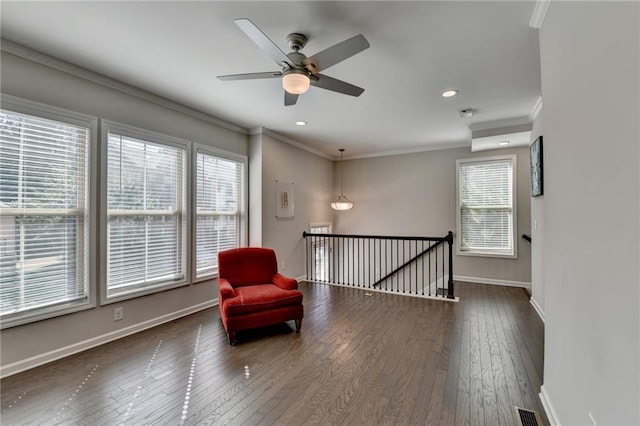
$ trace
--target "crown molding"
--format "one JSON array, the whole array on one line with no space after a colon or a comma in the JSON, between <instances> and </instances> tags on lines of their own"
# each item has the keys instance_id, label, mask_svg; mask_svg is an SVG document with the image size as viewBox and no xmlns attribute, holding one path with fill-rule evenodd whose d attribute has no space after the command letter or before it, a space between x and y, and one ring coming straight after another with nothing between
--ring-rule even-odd
<instances>
[{"instance_id":1,"label":"crown molding","mask_svg":"<svg viewBox=\"0 0 640 426\"><path fill-rule=\"evenodd\" d=\"M147 101L164 107L171 110L202 120L243 135L249 135L248 129L220 119L195 109L186 106L182 104L95 72L21 45L5 39L0 39L0 50L28 60L66 73Z\"/></svg>"},{"instance_id":2,"label":"crown molding","mask_svg":"<svg viewBox=\"0 0 640 426\"><path fill-rule=\"evenodd\" d=\"M284 143L285 143L323 158L333 161L335 160L333 157L329 156L302 143L296 140L267 128L263 127L251 129L250 134L251 135L261 134L269 136Z\"/></svg>"},{"instance_id":3,"label":"crown molding","mask_svg":"<svg viewBox=\"0 0 640 426\"><path fill-rule=\"evenodd\" d=\"M529 25L531 28L538 29L542 28L543 24L551 2L551 0L537 0L531 17Z\"/></svg>"},{"instance_id":4,"label":"crown molding","mask_svg":"<svg viewBox=\"0 0 640 426\"><path fill-rule=\"evenodd\" d=\"M541 112L543 104L542 97L540 96L537 101L532 110L530 114L530 118L532 122L536 120Z\"/></svg>"},{"instance_id":5,"label":"crown molding","mask_svg":"<svg viewBox=\"0 0 640 426\"><path fill-rule=\"evenodd\" d=\"M375 153L349 156L345 156L343 160L349 160L373 158L417 153L461 148L466 147L470 147L471 143L470 141L461 141L450 143L445 143L428 145L416 148L403 149L379 152Z\"/></svg>"}]
</instances>

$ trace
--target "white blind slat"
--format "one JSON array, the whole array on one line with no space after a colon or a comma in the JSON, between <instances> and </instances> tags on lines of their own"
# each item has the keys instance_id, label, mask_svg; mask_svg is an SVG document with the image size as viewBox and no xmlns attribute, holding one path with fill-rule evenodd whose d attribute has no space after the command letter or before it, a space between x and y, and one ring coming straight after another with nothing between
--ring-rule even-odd
<instances>
[{"instance_id":1,"label":"white blind slat","mask_svg":"<svg viewBox=\"0 0 640 426\"><path fill-rule=\"evenodd\" d=\"M502 159L470 161L460 162L458 172L459 185L460 231L460 248L464 251L481 251L501 253L509 253L513 251L513 161L507 157Z\"/></svg>"},{"instance_id":2,"label":"white blind slat","mask_svg":"<svg viewBox=\"0 0 640 426\"><path fill-rule=\"evenodd\" d=\"M220 251L239 247L242 240L242 228L241 224L243 213L244 163L199 152L196 159L196 210L197 214L196 229L196 269L198 278L215 273L217 266L217 256Z\"/></svg>"},{"instance_id":3,"label":"white blind slat","mask_svg":"<svg viewBox=\"0 0 640 426\"><path fill-rule=\"evenodd\" d=\"M108 137L107 182L108 244L107 295L116 295L122 292L147 288L184 277L185 263L185 240L184 199L185 164L186 149L164 144L160 141L145 141L110 132Z\"/></svg>"},{"instance_id":4,"label":"white blind slat","mask_svg":"<svg viewBox=\"0 0 640 426\"><path fill-rule=\"evenodd\" d=\"M0 111L0 315L26 313L32 310L88 298L86 253L88 249L87 169L90 128L83 127L6 110Z\"/></svg>"}]
</instances>

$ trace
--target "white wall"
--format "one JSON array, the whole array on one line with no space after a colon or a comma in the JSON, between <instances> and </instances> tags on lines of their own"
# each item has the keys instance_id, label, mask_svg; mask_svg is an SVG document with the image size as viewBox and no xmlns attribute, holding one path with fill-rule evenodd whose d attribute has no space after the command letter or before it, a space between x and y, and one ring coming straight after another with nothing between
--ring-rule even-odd
<instances>
[{"instance_id":1,"label":"white wall","mask_svg":"<svg viewBox=\"0 0 640 426\"><path fill-rule=\"evenodd\" d=\"M332 221L331 198L331 189L333 185L333 162L279 140L270 133L262 133L262 246L274 248L278 257L279 269L283 274L296 278L305 275L304 242L302 235L303 231L309 231L309 224L315 222L328 222ZM294 216L290 218L276 218L276 180L294 183Z\"/></svg>"},{"instance_id":2,"label":"white wall","mask_svg":"<svg viewBox=\"0 0 640 426\"><path fill-rule=\"evenodd\" d=\"M263 198L262 187L262 173L263 169L262 162L262 134L250 135L249 142L249 246L258 247L262 247L262 213L263 209L262 202Z\"/></svg>"},{"instance_id":3,"label":"white wall","mask_svg":"<svg viewBox=\"0 0 640 426\"><path fill-rule=\"evenodd\" d=\"M531 248L531 276L532 288L531 303L544 321L544 306L545 291L543 258L544 250L544 193L543 195L531 198L531 235L532 239ZM533 123L531 138L532 143L536 138L543 135L543 178L546 152L545 147L543 118L543 114L541 111ZM542 183L546 184L546 180Z\"/></svg>"},{"instance_id":4,"label":"white wall","mask_svg":"<svg viewBox=\"0 0 640 426\"><path fill-rule=\"evenodd\" d=\"M220 148L243 155L247 155L247 136L141 99L4 52L1 57L1 88L3 93L135 126L149 130ZM194 309L200 309L215 302L217 297L215 282L205 282L118 303L0 331L1 346L0 353L3 373L46 361L74 350L82 349L82 343L91 344L97 336L117 337L118 333L128 332L175 314L179 315ZM113 306L122 306L124 310L124 321L113 322ZM97 283L91 283L94 287L97 292Z\"/></svg>"},{"instance_id":5,"label":"white wall","mask_svg":"<svg viewBox=\"0 0 640 426\"><path fill-rule=\"evenodd\" d=\"M481 278L495 282L529 285L531 281L530 244L519 237L523 233L530 234L529 148L504 149L472 153L469 148L452 149L356 160L347 160L336 164L336 176L340 176L339 166L344 173L344 192L355 204L354 209L335 213L336 232L383 235L430 236L444 236L450 230L456 233L456 159L517 154L517 231L518 259L505 259L454 255L454 276ZM336 178L335 193L340 193L340 181Z\"/></svg>"},{"instance_id":6,"label":"white wall","mask_svg":"<svg viewBox=\"0 0 640 426\"><path fill-rule=\"evenodd\" d=\"M545 286L545 365L542 395L555 421L564 425L590 425L589 412L599 425L640 425L640 148L639 118L640 114L640 2L557 2L553 1L540 33L542 91L544 102L545 172L543 275Z\"/></svg>"}]
</instances>

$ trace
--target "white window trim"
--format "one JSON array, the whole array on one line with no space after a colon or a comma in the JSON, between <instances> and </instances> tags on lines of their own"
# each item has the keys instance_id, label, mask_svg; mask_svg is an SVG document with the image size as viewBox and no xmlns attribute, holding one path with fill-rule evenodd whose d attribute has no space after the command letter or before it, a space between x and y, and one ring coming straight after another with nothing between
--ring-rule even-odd
<instances>
[{"instance_id":1,"label":"white window trim","mask_svg":"<svg viewBox=\"0 0 640 426\"><path fill-rule=\"evenodd\" d=\"M332 222L313 222L309 224L309 231L312 232L313 230L313 228L322 227L329 227L329 232L327 233L332 233L332 231L333 227Z\"/></svg>"},{"instance_id":2,"label":"white window trim","mask_svg":"<svg viewBox=\"0 0 640 426\"><path fill-rule=\"evenodd\" d=\"M203 144L193 143L193 151L190 163L195 166L199 152L200 153L243 163L244 169L244 173L243 197L241 217L241 236L240 247L248 246L248 169L249 165L247 156L226 151ZM193 279L193 283L207 282L218 277L218 271L217 269L211 273L200 277L197 276L197 195L197 167L194 167L191 175L192 201L191 222L193 225L190 232L191 240L190 246L192 255L190 268Z\"/></svg>"},{"instance_id":3,"label":"white window trim","mask_svg":"<svg viewBox=\"0 0 640 426\"><path fill-rule=\"evenodd\" d=\"M333 222L313 222L309 224L309 235L312 239L314 234L313 231L314 228L327 227L329 228L327 234L333 234ZM326 243L330 256L333 251L333 239L330 237L325 237L319 238L315 237L313 241L317 244L318 243ZM309 254L309 250L305 249L305 265L308 265L309 260L307 257ZM327 263L326 275L327 273L327 280L329 277L330 267ZM318 247L312 243L312 251L315 255L315 251ZM307 277L313 279L316 277Z\"/></svg>"},{"instance_id":4,"label":"white window trim","mask_svg":"<svg viewBox=\"0 0 640 426\"><path fill-rule=\"evenodd\" d=\"M513 155L508 155L485 157L462 159L456 160L456 227L458 238L455 237L456 255L483 257L518 259L517 219L517 175L518 171L517 164L517 157L514 153ZM512 236L511 234L513 249L511 253L501 253L493 251L473 250L462 250L460 245L462 240L461 235L461 217L460 194L460 165L466 163L483 162L497 160L511 160L512 164Z\"/></svg>"},{"instance_id":5,"label":"white window trim","mask_svg":"<svg viewBox=\"0 0 640 426\"><path fill-rule=\"evenodd\" d=\"M121 135L151 142L159 142L166 145L185 150L185 180L184 184L185 190L185 210L183 214L186 225L184 230L185 236L192 236L192 227L191 212L193 203L192 196L192 179L188 179L192 174L192 143L188 141L120 123L101 119L100 124L101 131L100 146L101 159L100 164L100 221L100 271L100 304L105 305L188 285L191 283L191 268L188 262L193 256L192 246L186 237L185 252L183 252L184 278L178 281L163 282L140 289L116 295L108 296L107 286L108 242L107 228L108 220L107 214L108 170L108 135L110 131Z\"/></svg>"},{"instance_id":6,"label":"white window trim","mask_svg":"<svg viewBox=\"0 0 640 426\"><path fill-rule=\"evenodd\" d=\"M96 258L96 219L97 196L96 191L91 189L95 187L97 180L97 139L98 119L95 117L51 106L9 95L3 94L0 100L2 109L84 127L89 128L89 139L87 151L89 169L87 174L88 180L86 184L89 189L87 195L87 210L86 218L89 228L89 238L87 251L85 285L87 293L86 300L66 302L30 311L7 315L1 321L0 328L3 329L72 313L96 307L96 290L95 286L97 274L96 263L91 260Z\"/></svg>"}]
</instances>

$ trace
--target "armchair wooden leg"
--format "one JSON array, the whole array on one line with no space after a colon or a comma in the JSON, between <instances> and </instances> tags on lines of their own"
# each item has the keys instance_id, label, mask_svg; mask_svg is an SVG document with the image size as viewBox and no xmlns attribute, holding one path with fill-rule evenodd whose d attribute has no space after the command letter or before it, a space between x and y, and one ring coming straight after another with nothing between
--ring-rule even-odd
<instances>
[{"instance_id":1,"label":"armchair wooden leg","mask_svg":"<svg viewBox=\"0 0 640 426\"><path fill-rule=\"evenodd\" d=\"M302 322L302 318L295 320L296 328L296 332L300 332Z\"/></svg>"},{"instance_id":2,"label":"armchair wooden leg","mask_svg":"<svg viewBox=\"0 0 640 426\"><path fill-rule=\"evenodd\" d=\"M235 346L237 342L236 337L236 332L230 332L228 333L229 343L230 345Z\"/></svg>"}]
</instances>

